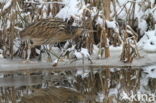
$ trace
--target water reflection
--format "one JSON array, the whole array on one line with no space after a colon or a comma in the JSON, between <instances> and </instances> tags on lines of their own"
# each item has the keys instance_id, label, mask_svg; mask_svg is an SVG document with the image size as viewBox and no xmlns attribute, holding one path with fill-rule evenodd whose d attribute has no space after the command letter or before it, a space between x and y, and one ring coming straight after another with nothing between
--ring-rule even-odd
<instances>
[{"instance_id":1,"label":"water reflection","mask_svg":"<svg viewBox=\"0 0 156 103\"><path fill-rule=\"evenodd\" d=\"M120 68L98 67L82 68L78 68L70 70L56 70L32 71L20 71L11 73L7 72L0 73L0 103L57 103L112 103L146 103L150 101L139 101L137 97L133 101L122 97L126 95L128 96L132 95L132 93L136 94L138 93L142 93L146 94L155 93L156 89L156 66L147 66L149 67L136 68L126 67Z\"/></svg>"}]
</instances>

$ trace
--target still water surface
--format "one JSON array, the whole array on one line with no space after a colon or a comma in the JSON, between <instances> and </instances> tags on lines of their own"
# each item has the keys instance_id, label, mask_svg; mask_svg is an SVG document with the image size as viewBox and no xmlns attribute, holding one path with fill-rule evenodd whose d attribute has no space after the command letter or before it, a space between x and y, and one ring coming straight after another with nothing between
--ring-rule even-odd
<instances>
[{"instance_id":1,"label":"still water surface","mask_svg":"<svg viewBox=\"0 0 156 103\"><path fill-rule=\"evenodd\" d=\"M83 68L77 67L69 69L61 69L55 70L51 69L43 70L26 71L6 72L0 72L0 103L144 103L153 102L155 98L152 97L156 91L156 66L148 66L146 67L90 67L85 67ZM130 98L135 94L139 95L138 97ZM129 98L125 98L126 95Z\"/></svg>"}]
</instances>

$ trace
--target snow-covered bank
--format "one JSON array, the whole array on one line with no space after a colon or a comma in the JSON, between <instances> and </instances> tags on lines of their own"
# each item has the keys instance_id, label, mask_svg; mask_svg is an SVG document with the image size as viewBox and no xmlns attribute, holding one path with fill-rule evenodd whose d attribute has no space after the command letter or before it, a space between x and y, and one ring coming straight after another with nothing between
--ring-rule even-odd
<instances>
[{"instance_id":1,"label":"snow-covered bank","mask_svg":"<svg viewBox=\"0 0 156 103\"><path fill-rule=\"evenodd\" d=\"M67 69L75 67L81 67L86 66L84 67L91 66L117 66L115 67L124 66L144 66L156 63L156 54L154 53L149 53L142 51L141 52L141 56L144 56L141 58L137 58L131 63L124 63L120 61L120 56L121 52L119 49L117 53L116 51L111 51L111 57L106 59L92 59L93 63L94 64L90 64L90 60L89 62L86 58L84 61L84 65L83 62L81 59L71 63L71 61L73 61L73 59L71 60L68 60L66 59L62 61L62 59L55 68L54 66L53 68L52 63L50 63L40 62L23 64L21 59L8 60L4 59L0 59L0 71L8 71L25 70L42 69Z\"/></svg>"}]
</instances>

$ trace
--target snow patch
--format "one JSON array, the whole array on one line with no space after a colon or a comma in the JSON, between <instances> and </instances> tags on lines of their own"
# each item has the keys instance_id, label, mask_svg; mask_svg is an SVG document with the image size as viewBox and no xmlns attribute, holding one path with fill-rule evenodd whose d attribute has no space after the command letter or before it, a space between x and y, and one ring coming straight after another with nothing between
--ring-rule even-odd
<instances>
[{"instance_id":1,"label":"snow patch","mask_svg":"<svg viewBox=\"0 0 156 103\"><path fill-rule=\"evenodd\" d=\"M80 52L76 51L75 50L74 54L78 60L79 59L86 58L90 57L90 53L89 55L88 49L85 48L81 48L81 51Z\"/></svg>"},{"instance_id":2,"label":"snow patch","mask_svg":"<svg viewBox=\"0 0 156 103\"><path fill-rule=\"evenodd\" d=\"M100 92L97 94L96 101L96 102L103 103L103 101L105 97L106 96L102 93L104 92Z\"/></svg>"},{"instance_id":3,"label":"snow patch","mask_svg":"<svg viewBox=\"0 0 156 103\"><path fill-rule=\"evenodd\" d=\"M116 21L107 21L106 19L106 24L108 28L112 29L117 33L119 33L119 29L118 25Z\"/></svg>"},{"instance_id":4,"label":"snow patch","mask_svg":"<svg viewBox=\"0 0 156 103\"><path fill-rule=\"evenodd\" d=\"M153 66L150 66L143 68L144 73L146 73L146 77L155 78L156 78L156 65L151 65Z\"/></svg>"},{"instance_id":5,"label":"snow patch","mask_svg":"<svg viewBox=\"0 0 156 103\"><path fill-rule=\"evenodd\" d=\"M3 10L5 10L11 6L12 2L12 0L8 0L5 5L4 4Z\"/></svg>"},{"instance_id":6,"label":"snow patch","mask_svg":"<svg viewBox=\"0 0 156 103\"><path fill-rule=\"evenodd\" d=\"M147 29L147 25L148 26L146 21L144 19L140 19L142 20L139 20L138 27L140 30L140 34L143 35Z\"/></svg>"},{"instance_id":7,"label":"snow patch","mask_svg":"<svg viewBox=\"0 0 156 103\"><path fill-rule=\"evenodd\" d=\"M156 52L156 30L153 30L145 32L145 34L138 43L139 47L143 49L144 51L149 52Z\"/></svg>"},{"instance_id":8,"label":"snow patch","mask_svg":"<svg viewBox=\"0 0 156 103\"><path fill-rule=\"evenodd\" d=\"M85 3L83 1L75 0L65 0L63 1L65 5L65 7L60 10L60 11L56 16L56 17L63 18L63 19L70 18L72 16L77 15L81 16L83 12L84 8L86 8Z\"/></svg>"},{"instance_id":9,"label":"snow patch","mask_svg":"<svg viewBox=\"0 0 156 103\"><path fill-rule=\"evenodd\" d=\"M0 50L0 59L4 58L3 54L3 50L1 48Z\"/></svg>"},{"instance_id":10,"label":"snow patch","mask_svg":"<svg viewBox=\"0 0 156 103\"><path fill-rule=\"evenodd\" d=\"M110 50L113 51L121 51L122 49L122 44L121 46L113 47L115 46L110 46Z\"/></svg>"},{"instance_id":11,"label":"snow patch","mask_svg":"<svg viewBox=\"0 0 156 103\"><path fill-rule=\"evenodd\" d=\"M89 76L90 70L84 69L86 70L79 69L78 71L77 69L76 76L82 76L80 77L85 78Z\"/></svg>"},{"instance_id":12,"label":"snow patch","mask_svg":"<svg viewBox=\"0 0 156 103\"><path fill-rule=\"evenodd\" d=\"M4 74L2 73L0 73L0 79L3 78L4 78Z\"/></svg>"}]
</instances>

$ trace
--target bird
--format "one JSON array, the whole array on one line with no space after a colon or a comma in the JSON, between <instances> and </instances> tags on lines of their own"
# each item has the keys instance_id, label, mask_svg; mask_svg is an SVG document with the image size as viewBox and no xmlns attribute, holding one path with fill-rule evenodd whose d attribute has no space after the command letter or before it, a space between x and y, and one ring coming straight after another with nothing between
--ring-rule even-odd
<instances>
[{"instance_id":1,"label":"bird","mask_svg":"<svg viewBox=\"0 0 156 103\"><path fill-rule=\"evenodd\" d=\"M26 61L30 61L31 48L42 45L51 44L68 40L75 38L81 35L84 31L84 29L82 27L78 26L73 26L74 19L72 18L68 19L70 20L65 20L58 18L49 18L45 19L40 19L34 22L28 26L26 27L20 32L21 44L25 48L26 52L27 55L25 57Z\"/></svg>"}]
</instances>

